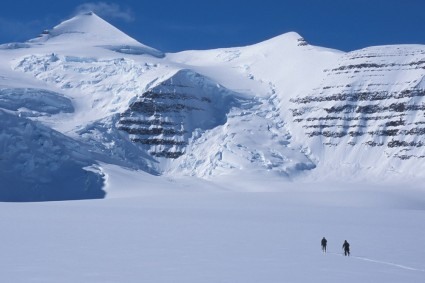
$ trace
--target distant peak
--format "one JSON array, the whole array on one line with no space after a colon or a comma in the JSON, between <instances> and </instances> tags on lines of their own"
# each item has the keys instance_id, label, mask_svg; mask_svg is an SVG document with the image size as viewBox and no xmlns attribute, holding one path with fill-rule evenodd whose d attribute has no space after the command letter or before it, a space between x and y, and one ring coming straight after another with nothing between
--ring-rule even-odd
<instances>
[{"instance_id":1,"label":"distant peak","mask_svg":"<svg viewBox=\"0 0 425 283\"><path fill-rule=\"evenodd\" d=\"M294 39L302 38L302 36L298 33L294 31L289 31L291 32L287 32L280 35L276 36L276 38L280 37L284 37Z\"/></svg>"},{"instance_id":2,"label":"distant peak","mask_svg":"<svg viewBox=\"0 0 425 283\"><path fill-rule=\"evenodd\" d=\"M302 36L296 32L292 31L274 37L265 41L284 42L290 42L295 43L302 46L304 45L308 45L308 44Z\"/></svg>"},{"instance_id":3,"label":"distant peak","mask_svg":"<svg viewBox=\"0 0 425 283\"><path fill-rule=\"evenodd\" d=\"M65 34L86 34L95 37L96 40L103 39L112 40L110 39L116 38L121 40L125 38L127 40L136 41L130 37L107 22L100 17L95 14L95 13L91 11L79 14L72 18L63 22L56 26L51 30L51 36L57 36Z\"/></svg>"},{"instance_id":4,"label":"distant peak","mask_svg":"<svg viewBox=\"0 0 425 283\"><path fill-rule=\"evenodd\" d=\"M50 30L45 30L38 38L30 40L30 42L47 44L51 43L58 44L73 44L78 43L79 46L107 46L110 50L122 49L124 45L127 49L139 50L142 48L149 54L159 57L163 56L163 53L157 50L142 44L129 36L100 17L92 11L88 11L77 15L70 19L64 21Z\"/></svg>"},{"instance_id":5,"label":"distant peak","mask_svg":"<svg viewBox=\"0 0 425 283\"><path fill-rule=\"evenodd\" d=\"M266 40L255 44L251 46L255 46L267 49L271 48L272 49L278 48L284 46L291 47L305 46L309 45L305 39L300 35L296 32L289 32L282 34Z\"/></svg>"}]
</instances>

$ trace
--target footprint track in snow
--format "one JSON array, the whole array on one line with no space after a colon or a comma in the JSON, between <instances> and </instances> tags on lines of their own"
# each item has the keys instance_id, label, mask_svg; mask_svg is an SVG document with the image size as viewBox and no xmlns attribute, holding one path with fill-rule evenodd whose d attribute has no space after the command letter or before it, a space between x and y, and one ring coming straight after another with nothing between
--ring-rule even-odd
<instances>
[{"instance_id":1,"label":"footprint track in snow","mask_svg":"<svg viewBox=\"0 0 425 283\"><path fill-rule=\"evenodd\" d=\"M350 256L350 258L354 258L355 259L373 263L391 266L407 270L414 271L425 272L425 269L415 268L413 267L400 264L389 262L378 260L373 259L365 257L357 256ZM327 253L329 254L341 256L343 256L342 254L336 253Z\"/></svg>"}]
</instances>

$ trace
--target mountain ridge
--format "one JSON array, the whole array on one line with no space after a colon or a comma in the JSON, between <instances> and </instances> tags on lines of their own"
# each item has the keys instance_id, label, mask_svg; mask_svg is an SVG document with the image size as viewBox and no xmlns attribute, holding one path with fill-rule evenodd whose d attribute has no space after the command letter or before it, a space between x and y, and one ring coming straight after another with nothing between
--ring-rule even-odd
<instances>
[{"instance_id":1,"label":"mountain ridge","mask_svg":"<svg viewBox=\"0 0 425 283\"><path fill-rule=\"evenodd\" d=\"M422 179L424 148L424 107L425 45L378 46L347 52L309 45L298 33L290 32L250 46L174 53L164 53L132 39L93 13L85 13L62 23L38 38L25 43L0 45L0 58L8 64L0 68L0 110L19 119L27 119L44 125L42 130L35 130L31 135L34 140L45 135L46 127L74 141L92 155L82 163L80 173L97 174L98 179L105 179L101 169L88 171L83 168L101 168L103 162L167 177L189 176L213 181L250 174L266 181L272 174L283 181L301 182L311 180L355 180L359 178L374 181L384 178L399 180L408 175L413 181ZM26 176L20 160L7 156L7 147L3 146L0 159L4 166L9 163L16 169L15 176ZM58 195L51 194L48 182L44 190L36 186L41 180L34 179L21 190L32 190L37 187L42 200L58 199ZM49 147L39 145L41 152L58 154L53 144L61 144L63 154L74 152L76 146L54 140ZM22 147L20 155L30 158L37 143L31 142L31 147ZM85 198L80 193L69 188L65 198ZM0 132L0 144L12 138L9 130ZM9 179L4 192L13 192L17 180ZM79 184L83 177L78 174L65 182ZM15 136L25 132L20 128L24 123L15 123ZM60 175L60 165L47 172ZM4 170L0 173L6 178L11 173ZM95 182L90 185L98 189L100 182ZM51 165L39 163L39 168ZM81 39L88 39L80 46Z\"/></svg>"}]
</instances>

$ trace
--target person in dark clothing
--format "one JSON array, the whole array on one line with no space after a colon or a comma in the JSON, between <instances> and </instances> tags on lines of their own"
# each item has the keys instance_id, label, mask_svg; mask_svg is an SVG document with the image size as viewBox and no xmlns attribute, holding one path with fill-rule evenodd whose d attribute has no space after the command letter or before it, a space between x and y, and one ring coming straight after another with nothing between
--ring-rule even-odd
<instances>
[{"instance_id":1,"label":"person in dark clothing","mask_svg":"<svg viewBox=\"0 0 425 283\"><path fill-rule=\"evenodd\" d=\"M350 244L346 241L348 240L345 240L342 246L343 250L344 250L344 254L345 256L349 256L350 254Z\"/></svg>"},{"instance_id":2,"label":"person in dark clothing","mask_svg":"<svg viewBox=\"0 0 425 283\"><path fill-rule=\"evenodd\" d=\"M326 253L327 243L327 241L325 237L323 237L322 241L321 239L321 244L323 253Z\"/></svg>"}]
</instances>

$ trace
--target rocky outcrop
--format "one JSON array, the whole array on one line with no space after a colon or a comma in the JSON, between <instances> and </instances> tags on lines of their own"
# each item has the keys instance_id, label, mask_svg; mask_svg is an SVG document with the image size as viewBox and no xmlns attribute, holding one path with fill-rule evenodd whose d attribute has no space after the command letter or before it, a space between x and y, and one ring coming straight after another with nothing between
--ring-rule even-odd
<instances>
[{"instance_id":1,"label":"rocky outcrop","mask_svg":"<svg viewBox=\"0 0 425 283\"><path fill-rule=\"evenodd\" d=\"M155 157L176 158L182 156L195 128L204 130L212 128L225 122L227 113L231 104L224 101L232 98L227 97L225 90L200 75L188 70L183 70L178 72L168 80L162 82L136 98L125 112L121 114L116 128L127 133L130 140L138 144L145 150Z\"/></svg>"},{"instance_id":2,"label":"rocky outcrop","mask_svg":"<svg viewBox=\"0 0 425 283\"><path fill-rule=\"evenodd\" d=\"M308 94L299 96L291 101L294 105L291 109L294 122L301 125L305 130L305 134L310 138L321 138L323 144L330 146L336 146L342 143L353 146L361 144L374 147L400 148L394 156L403 159L414 157L424 158L425 154L420 148L424 145L425 125L425 86L423 82L425 75L425 51L422 46L385 46L365 49L348 53L340 59L338 66L324 71L325 78L320 86Z\"/></svg>"}]
</instances>

